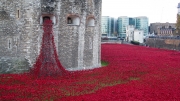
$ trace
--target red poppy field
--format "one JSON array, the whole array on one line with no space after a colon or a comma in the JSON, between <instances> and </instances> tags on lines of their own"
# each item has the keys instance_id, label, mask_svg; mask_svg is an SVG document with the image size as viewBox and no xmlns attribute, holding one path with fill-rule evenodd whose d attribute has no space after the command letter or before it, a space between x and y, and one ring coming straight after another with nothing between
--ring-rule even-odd
<instances>
[{"instance_id":1,"label":"red poppy field","mask_svg":"<svg viewBox=\"0 0 180 101\"><path fill-rule=\"evenodd\" d=\"M101 49L102 57L102 61L109 62L108 66L103 67L90 70L83 71L73 72L65 76L61 76L41 78L37 78L33 75L29 74L23 74L19 75L15 74L8 74L0 75L0 101L166 101L180 101L180 52L177 51L158 49L140 46L117 44L102 44L102 51Z\"/></svg>"}]
</instances>

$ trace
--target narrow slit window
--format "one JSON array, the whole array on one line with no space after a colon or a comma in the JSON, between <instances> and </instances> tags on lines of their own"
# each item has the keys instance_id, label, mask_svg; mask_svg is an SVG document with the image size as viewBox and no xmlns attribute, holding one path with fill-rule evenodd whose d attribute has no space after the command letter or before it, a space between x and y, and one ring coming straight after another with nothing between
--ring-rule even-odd
<instances>
[{"instance_id":1,"label":"narrow slit window","mask_svg":"<svg viewBox=\"0 0 180 101\"><path fill-rule=\"evenodd\" d=\"M19 19L20 17L20 10L18 8L16 11L16 19Z\"/></svg>"},{"instance_id":2,"label":"narrow slit window","mask_svg":"<svg viewBox=\"0 0 180 101\"><path fill-rule=\"evenodd\" d=\"M8 49L9 49L13 48L11 47L12 45L12 43L11 39L8 39Z\"/></svg>"},{"instance_id":3,"label":"narrow slit window","mask_svg":"<svg viewBox=\"0 0 180 101\"><path fill-rule=\"evenodd\" d=\"M20 18L20 11L18 10L17 14L18 12L18 18Z\"/></svg>"}]
</instances>

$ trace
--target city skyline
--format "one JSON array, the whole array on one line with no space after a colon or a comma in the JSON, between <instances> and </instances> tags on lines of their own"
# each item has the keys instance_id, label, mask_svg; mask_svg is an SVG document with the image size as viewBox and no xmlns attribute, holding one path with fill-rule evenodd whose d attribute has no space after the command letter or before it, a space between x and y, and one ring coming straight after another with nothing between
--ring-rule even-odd
<instances>
[{"instance_id":1,"label":"city skyline","mask_svg":"<svg viewBox=\"0 0 180 101\"><path fill-rule=\"evenodd\" d=\"M110 0L112 1L107 0L103 0L102 7L102 16L108 16L112 17L117 18L120 16L136 17L139 16L145 16L149 18L149 24L152 23L160 22L163 23L169 22L172 23L176 23L176 18L178 10L177 9L178 4L180 1L180 0Z\"/></svg>"},{"instance_id":2,"label":"city skyline","mask_svg":"<svg viewBox=\"0 0 180 101\"><path fill-rule=\"evenodd\" d=\"M115 20L113 17L106 16L102 16L101 21L101 26L102 36L104 36L113 37L117 35L117 36L122 38L126 38L126 33L127 35L126 30L127 26L132 25L136 28L135 29L139 30L143 30L144 37L145 36L149 33L148 28L149 30L148 23L149 22L147 17L137 17L133 18L125 16L117 17L119 18Z\"/></svg>"}]
</instances>

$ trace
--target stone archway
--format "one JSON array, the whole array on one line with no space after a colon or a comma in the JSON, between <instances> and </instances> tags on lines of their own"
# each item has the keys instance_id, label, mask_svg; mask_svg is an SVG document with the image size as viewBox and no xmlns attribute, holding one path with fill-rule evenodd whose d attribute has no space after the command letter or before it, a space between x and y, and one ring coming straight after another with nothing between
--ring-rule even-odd
<instances>
[{"instance_id":1,"label":"stone archway","mask_svg":"<svg viewBox=\"0 0 180 101\"><path fill-rule=\"evenodd\" d=\"M50 17L48 16L44 16L43 19L43 24L46 20L50 20Z\"/></svg>"}]
</instances>

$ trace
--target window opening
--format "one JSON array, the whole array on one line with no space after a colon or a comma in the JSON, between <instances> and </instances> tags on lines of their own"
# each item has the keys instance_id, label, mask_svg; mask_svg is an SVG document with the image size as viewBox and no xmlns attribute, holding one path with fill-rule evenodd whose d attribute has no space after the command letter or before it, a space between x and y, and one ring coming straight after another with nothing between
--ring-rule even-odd
<instances>
[{"instance_id":1,"label":"window opening","mask_svg":"<svg viewBox=\"0 0 180 101\"><path fill-rule=\"evenodd\" d=\"M93 18L89 18L87 22L87 25L90 26L95 26L95 19Z\"/></svg>"},{"instance_id":2,"label":"window opening","mask_svg":"<svg viewBox=\"0 0 180 101\"><path fill-rule=\"evenodd\" d=\"M18 18L20 18L20 13L18 9Z\"/></svg>"},{"instance_id":3,"label":"window opening","mask_svg":"<svg viewBox=\"0 0 180 101\"><path fill-rule=\"evenodd\" d=\"M11 44L12 46L11 40L10 38L8 41L8 49L11 49Z\"/></svg>"},{"instance_id":4,"label":"window opening","mask_svg":"<svg viewBox=\"0 0 180 101\"><path fill-rule=\"evenodd\" d=\"M70 15L72 16L68 16L67 19L67 23L68 25L72 25L75 26L80 25L80 18L79 17L75 15Z\"/></svg>"},{"instance_id":5,"label":"window opening","mask_svg":"<svg viewBox=\"0 0 180 101\"><path fill-rule=\"evenodd\" d=\"M68 17L68 24L72 24L72 18Z\"/></svg>"},{"instance_id":6,"label":"window opening","mask_svg":"<svg viewBox=\"0 0 180 101\"><path fill-rule=\"evenodd\" d=\"M50 20L50 17L46 16L44 17L43 18L43 22L44 24L45 20Z\"/></svg>"}]
</instances>

